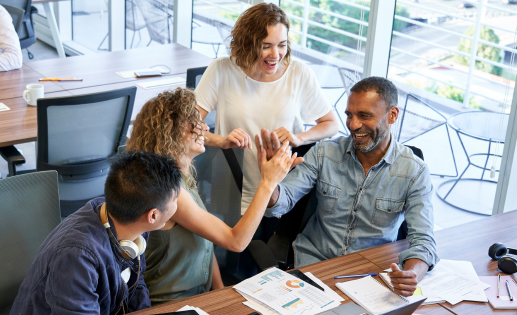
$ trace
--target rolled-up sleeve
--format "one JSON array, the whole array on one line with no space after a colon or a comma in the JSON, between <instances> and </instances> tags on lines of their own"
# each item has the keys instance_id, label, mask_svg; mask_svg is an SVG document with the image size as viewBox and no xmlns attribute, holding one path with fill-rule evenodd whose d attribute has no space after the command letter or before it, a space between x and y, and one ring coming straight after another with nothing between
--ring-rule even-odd
<instances>
[{"instance_id":1,"label":"rolled-up sleeve","mask_svg":"<svg viewBox=\"0 0 517 315\"><path fill-rule=\"evenodd\" d=\"M405 217L408 227L408 234L407 239L409 242L410 246L407 250L403 251L399 254L399 262L403 265L406 260L414 258L422 260L429 265L429 270L432 270L439 261L433 229L434 227L434 218L432 202L432 193L433 189L431 181L430 174L428 167L424 166L418 175L412 181L409 187L405 207Z\"/></svg>"},{"instance_id":2,"label":"rolled-up sleeve","mask_svg":"<svg viewBox=\"0 0 517 315\"><path fill-rule=\"evenodd\" d=\"M274 206L266 209L265 216L268 217L275 217L279 218L293 208L296 203L312 189L318 177L318 150L319 144L317 144L304 155L304 162L296 166L286 177L279 186L280 192L277 202Z\"/></svg>"}]
</instances>

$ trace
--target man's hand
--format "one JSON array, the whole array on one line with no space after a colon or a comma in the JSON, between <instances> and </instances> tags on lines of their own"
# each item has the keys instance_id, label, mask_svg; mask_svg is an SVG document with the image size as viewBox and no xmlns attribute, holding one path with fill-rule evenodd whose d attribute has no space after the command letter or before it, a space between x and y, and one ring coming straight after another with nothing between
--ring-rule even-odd
<instances>
[{"instance_id":1,"label":"man's hand","mask_svg":"<svg viewBox=\"0 0 517 315\"><path fill-rule=\"evenodd\" d=\"M223 149L234 148L239 148L244 149L247 147L252 150L252 144L251 137L242 130L243 129L237 128L239 129L235 129L229 134L223 138L219 146Z\"/></svg>"},{"instance_id":2,"label":"man's hand","mask_svg":"<svg viewBox=\"0 0 517 315\"><path fill-rule=\"evenodd\" d=\"M393 284L395 293L406 297L408 296L412 296L417 287L418 279L418 274L413 270L401 271L397 264L393 263L391 265L392 272L389 272L388 275L391 279L391 283Z\"/></svg>"},{"instance_id":3,"label":"man's hand","mask_svg":"<svg viewBox=\"0 0 517 315\"><path fill-rule=\"evenodd\" d=\"M262 143L263 146L266 151L266 157L268 161L272 158L281 146L281 144L275 132L274 132L270 134L268 130L266 129L261 129L261 133ZM260 150L260 140L257 134L255 137L255 142L258 149L259 152Z\"/></svg>"},{"instance_id":4,"label":"man's hand","mask_svg":"<svg viewBox=\"0 0 517 315\"><path fill-rule=\"evenodd\" d=\"M290 131L283 127L282 127L272 132L276 133L280 142L283 143L286 141L289 141L292 147L297 147L303 144L303 140L299 137L296 135L291 133Z\"/></svg>"}]
</instances>

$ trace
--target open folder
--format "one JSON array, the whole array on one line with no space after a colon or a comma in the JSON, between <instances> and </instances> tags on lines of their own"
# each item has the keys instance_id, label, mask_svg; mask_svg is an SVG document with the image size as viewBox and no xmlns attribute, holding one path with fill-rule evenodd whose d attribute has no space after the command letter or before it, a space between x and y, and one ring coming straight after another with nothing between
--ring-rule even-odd
<instances>
[{"instance_id":1,"label":"open folder","mask_svg":"<svg viewBox=\"0 0 517 315\"><path fill-rule=\"evenodd\" d=\"M338 283L335 285L355 302L366 310L369 314L376 315L384 314L389 315L395 314L399 315L412 314L427 298L414 296L406 298L394 293L372 277L368 276L361 279Z\"/></svg>"}]
</instances>

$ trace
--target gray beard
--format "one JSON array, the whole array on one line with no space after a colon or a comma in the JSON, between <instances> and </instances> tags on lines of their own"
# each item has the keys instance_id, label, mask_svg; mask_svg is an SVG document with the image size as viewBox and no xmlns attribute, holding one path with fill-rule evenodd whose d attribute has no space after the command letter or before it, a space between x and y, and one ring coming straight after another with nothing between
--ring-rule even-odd
<instances>
[{"instance_id":1,"label":"gray beard","mask_svg":"<svg viewBox=\"0 0 517 315\"><path fill-rule=\"evenodd\" d=\"M353 143L354 149L359 151L363 153L365 153L369 152L375 148L378 144L380 142L386 137L389 132L389 127L385 129L381 130L381 132L377 138L369 141L371 142L365 145L359 145L354 142Z\"/></svg>"}]
</instances>

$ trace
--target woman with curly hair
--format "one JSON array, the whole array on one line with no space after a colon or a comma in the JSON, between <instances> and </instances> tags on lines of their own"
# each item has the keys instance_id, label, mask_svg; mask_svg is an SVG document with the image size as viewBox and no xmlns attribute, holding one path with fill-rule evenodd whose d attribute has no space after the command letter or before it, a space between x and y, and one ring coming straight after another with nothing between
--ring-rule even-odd
<instances>
[{"instance_id":1,"label":"woman with curly hair","mask_svg":"<svg viewBox=\"0 0 517 315\"><path fill-rule=\"evenodd\" d=\"M232 229L222 221L207 211L198 194L193 174L194 170L192 163L193 158L205 151L204 143L207 126L202 122L193 92L178 87L176 90L162 93L147 102L136 118L130 140L127 143L127 150L150 151L174 158L178 163L182 171L181 189L177 201L177 210L163 230L151 232L145 254L147 266L144 276L153 305L187 297L223 287L219 269L213 251L213 243L231 251L240 252L248 245L261 219L274 188L285 176L292 166L301 162L301 158L296 161L296 153L291 157L287 142L270 161L266 161L264 149L259 150L259 158L262 177L259 186L247 212Z\"/></svg>"},{"instance_id":2,"label":"woman with curly hair","mask_svg":"<svg viewBox=\"0 0 517 315\"><path fill-rule=\"evenodd\" d=\"M231 33L230 57L218 58L209 65L195 91L199 109L203 118L210 112L216 109L215 134L207 133L207 145L225 148L250 148L244 154L242 199L241 212L244 213L252 199L261 177L257 168L256 149L252 147L251 135L258 134L262 128L272 131L273 137L278 136L280 142L289 141L292 147L312 143L321 139L333 136L338 132L338 125L329 103L323 94L314 73L307 65L291 59L291 51L288 33L290 25L286 13L275 4L260 3L247 9L238 19ZM317 125L304 132L304 124L315 121Z\"/></svg>"}]
</instances>

